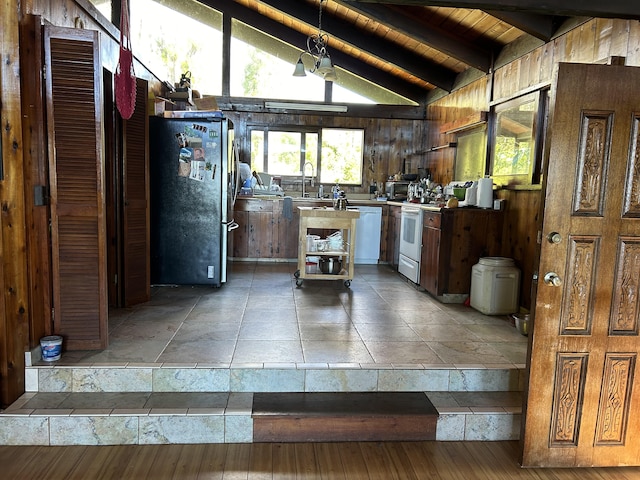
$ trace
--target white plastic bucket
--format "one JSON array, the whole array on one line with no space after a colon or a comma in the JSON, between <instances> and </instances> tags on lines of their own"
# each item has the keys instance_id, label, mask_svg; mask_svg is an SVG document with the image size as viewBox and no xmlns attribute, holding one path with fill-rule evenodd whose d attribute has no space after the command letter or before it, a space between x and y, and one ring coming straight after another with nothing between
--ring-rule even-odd
<instances>
[{"instance_id":1,"label":"white plastic bucket","mask_svg":"<svg viewBox=\"0 0 640 480\"><path fill-rule=\"evenodd\" d=\"M518 312L519 306L520 271L514 264L514 259L501 257L485 257L480 259L478 264L472 267L470 306L486 315L500 315Z\"/></svg>"},{"instance_id":2,"label":"white plastic bucket","mask_svg":"<svg viewBox=\"0 0 640 480\"><path fill-rule=\"evenodd\" d=\"M40 339L41 350L42 354L42 361L55 361L59 360L61 356L62 344L62 336L47 336Z\"/></svg>"}]
</instances>

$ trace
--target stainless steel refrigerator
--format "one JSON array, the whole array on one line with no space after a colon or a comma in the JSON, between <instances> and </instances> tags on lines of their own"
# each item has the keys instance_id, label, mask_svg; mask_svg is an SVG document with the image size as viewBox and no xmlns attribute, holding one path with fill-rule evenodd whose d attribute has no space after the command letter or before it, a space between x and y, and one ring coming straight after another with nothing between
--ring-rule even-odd
<instances>
[{"instance_id":1,"label":"stainless steel refrigerator","mask_svg":"<svg viewBox=\"0 0 640 480\"><path fill-rule=\"evenodd\" d=\"M208 285L219 286L226 281L228 203L227 192L228 185L227 162L228 121L216 112L185 112L182 118L151 117L149 139L150 145L151 283L158 285Z\"/></svg>"}]
</instances>

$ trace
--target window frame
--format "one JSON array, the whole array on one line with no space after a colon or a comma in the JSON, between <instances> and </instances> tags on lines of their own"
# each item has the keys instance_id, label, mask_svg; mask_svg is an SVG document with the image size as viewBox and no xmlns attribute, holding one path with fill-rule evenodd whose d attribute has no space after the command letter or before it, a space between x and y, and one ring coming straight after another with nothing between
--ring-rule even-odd
<instances>
[{"instance_id":1,"label":"window frame","mask_svg":"<svg viewBox=\"0 0 640 480\"><path fill-rule=\"evenodd\" d=\"M478 125L464 129L456 133L456 150L454 164L454 181L460 181L465 182L470 180L474 181L482 177L486 174L488 164L487 161L488 136L489 128L486 121ZM482 157L476 161L481 168L476 175L464 175L463 172L470 169L474 160L470 159L467 155L476 153L476 150L482 150Z\"/></svg>"},{"instance_id":2,"label":"window frame","mask_svg":"<svg viewBox=\"0 0 640 480\"><path fill-rule=\"evenodd\" d=\"M487 160L487 169L495 184L499 186L528 186L540 184L541 178L544 144L549 101L548 88L545 88L525 93L496 104L491 107L489 138L489 154ZM532 101L535 102L535 108L532 125L530 132L531 143L530 154L530 163L528 171L510 175L497 175L494 168L500 115L506 111Z\"/></svg>"},{"instance_id":3,"label":"window frame","mask_svg":"<svg viewBox=\"0 0 640 480\"><path fill-rule=\"evenodd\" d=\"M302 135L300 147L299 168L299 173L295 174L275 174L281 177L285 181L292 181L299 178L306 162L306 134L315 134L318 136L316 156L316 163L314 166L314 176L318 182L326 184L335 182L320 182L322 170L323 130L341 130L362 132L362 156L358 164L360 171L360 183L350 183L343 180L339 182L342 185L357 187L363 185L364 179L364 156L366 129L362 128L352 128L317 126L284 125L247 124L247 137L249 145L248 151L252 169L259 168L254 163L252 148L252 135L254 131L260 131L263 135L262 169L269 174L269 132L276 132L299 133Z\"/></svg>"}]
</instances>

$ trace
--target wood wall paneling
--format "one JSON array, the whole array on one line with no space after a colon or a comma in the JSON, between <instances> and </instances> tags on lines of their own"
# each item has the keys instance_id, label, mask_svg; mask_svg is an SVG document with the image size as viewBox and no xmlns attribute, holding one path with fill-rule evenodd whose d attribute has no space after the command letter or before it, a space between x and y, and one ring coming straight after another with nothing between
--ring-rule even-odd
<instances>
[{"instance_id":1,"label":"wood wall paneling","mask_svg":"<svg viewBox=\"0 0 640 480\"><path fill-rule=\"evenodd\" d=\"M0 402L5 407L18 398L24 391L24 354L29 344L29 309L28 278L26 258L27 245L23 159L24 150L21 100L19 36L19 19L17 10L12 2L1 2L0 7L0 50L1 54L0 71L0 117L2 121L0 158L3 168L3 176L0 182L0 201L2 206L0 216Z\"/></svg>"},{"instance_id":2,"label":"wood wall paneling","mask_svg":"<svg viewBox=\"0 0 640 480\"><path fill-rule=\"evenodd\" d=\"M513 258L521 271L520 305L529 310L532 304L532 282L533 276L537 271L537 261L538 253L537 234L540 223L540 212L541 190L517 191L502 190L497 192L497 198L505 199L507 205L504 222L503 235L502 256Z\"/></svg>"}]
</instances>

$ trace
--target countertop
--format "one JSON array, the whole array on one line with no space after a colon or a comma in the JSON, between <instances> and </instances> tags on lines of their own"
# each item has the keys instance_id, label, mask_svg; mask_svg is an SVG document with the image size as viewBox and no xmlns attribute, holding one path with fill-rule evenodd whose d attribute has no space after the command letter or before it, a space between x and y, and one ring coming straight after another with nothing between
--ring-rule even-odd
<instances>
[{"instance_id":1,"label":"countertop","mask_svg":"<svg viewBox=\"0 0 640 480\"><path fill-rule=\"evenodd\" d=\"M434 204L424 204L402 201L382 201L374 199L358 198L347 198L348 205L355 206L379 205L400 206L400 207L408 205L418 207L424 211L439 212L449 208L443 206L439 206ZM325 206L331 206L334 200L326 198L321 199L312 197L292 197L294 203L298 206L301 204L310 203L316 204L320 203ZM247 201L280 201L285 197L272 195L254 195L252 196L238 196L237 199ZM473 206L454 207L454 208L469 210L488 210Z\"/></svg>"},{"instance_id":2,"label":"countertop","mask_svg":"<svg viewBox=\"0 0 640 480\"><path fill-rule=\"evenodd\" d=\"M313 203L321 203L328 206L333 205L333 199L326 198L304 197L292 197L294 203L298 204ZM248 201L254 200L273 201L280 201L285 197L272 195L254 195L252 196L238 196L237 199ZM347 198L348 204L353 205L385 205L390 202L369 199Z\"/></svg>"},{"instance_id":3,"label":"countertop","mask_svg":"<svg viewBox=\"0 0 640 480\"><path fill-rule=\"evenodd\" d=\"M424 204L408 202L391 201L387 201L385 204L395 206L413 206L421 208L422 210L439 212L447 207L441 207L436 205L428 204ZM463 208L465 207L460 207Z\"/></svg>"},{"instance_id":4,"label":"countertop","mask_svg":"<svg viewBox=\"0 0 640 480\"><path fill-rule=\"evenodd\" d=\"M410 202L388 201L385 204L393 206L404 206L408 205L412 206L419 207L423 210L427 211L440 212L444 210L464 209L465 210L479 211L494 210L492 209L482 208L475 206L463 206L451 208L448 208L444 206L440 206L433 204L423 204Z\"/></svg>"},{"instance_id":5,"label":"countertop","mask_svg":"<svg viewBox=\"0 0 640 480\"><path fill-rule=\"evenodd\" d=\"M360 212L356 209L338 210L333 209L335 208L302 206L298 206L299 211L301 216L317 217L330 218L357 218L360 216Z\"/></svg>"}]
</instances>

